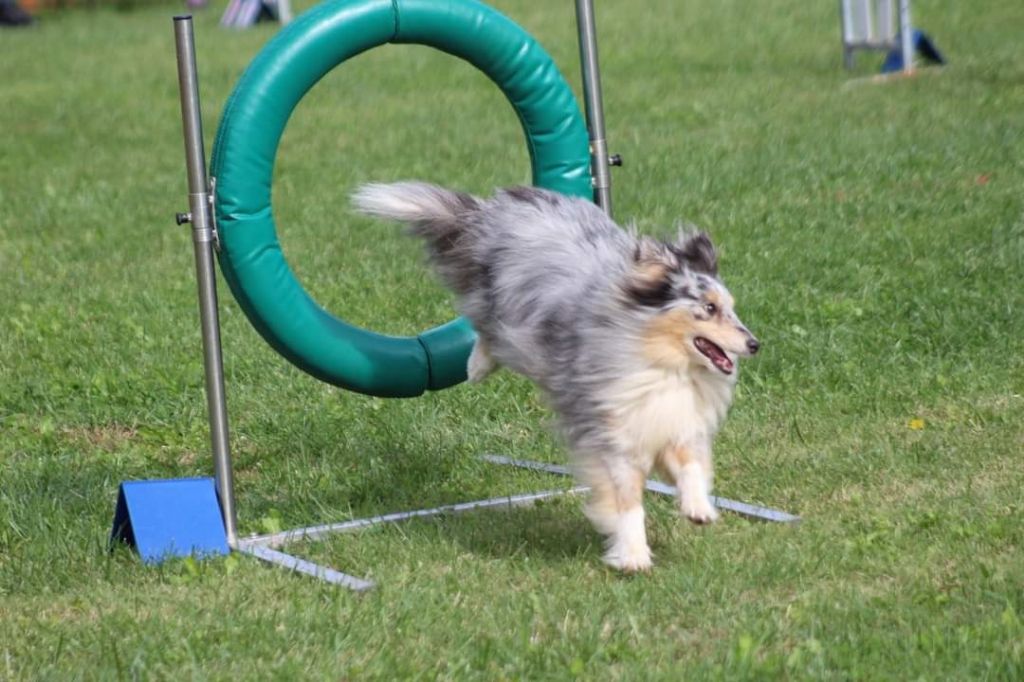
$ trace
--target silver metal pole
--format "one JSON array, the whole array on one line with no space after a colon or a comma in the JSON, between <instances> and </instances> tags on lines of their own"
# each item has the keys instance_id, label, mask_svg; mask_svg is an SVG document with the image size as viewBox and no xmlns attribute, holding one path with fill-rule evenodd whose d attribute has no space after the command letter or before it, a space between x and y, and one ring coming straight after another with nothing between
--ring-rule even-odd
<instances>
[{"instance_id":1,"label":"silver metal pole","mask_svg":"<svg viewBox=\"0 0 1024 682\"><path fill-rule=\"evenodd\" d=\"M851 5L851 0L840 0L840 8L843 38L843 44L844 66L848 69L852 69L854 65L854 50L853 45L855 41L855 30L853 20L853 11Z\"/></svg>"},{"instance_id":2,"label":"silver metal pole","mask_svg":"<svg viewBox=\"0 0 1024 682\"><path fill-rule=\"evenodd\" d=\"M720 509L733 512L746 517L761 520L784 523L799 522L800 517L782 511L750 504L716 496L711 496L712 503ZM518 460L500 455L486 454L480 458L492 463L547 472L571 477L572 473L568 467L526 460ZM645 485L646 490L668 496L676 496L678 493L675 487L653 480L648 480ZM574 493L589 490L586 486L579 486L568 491Z\"/></svg>"},{"instance_id":3,"label":"silver metal pole","mask_svg":"<svg viewBox=\"0 0 1024 682\"><path fill-rule=\"evenodd\" d=\"M910 73L914 70L913 61L914 56L913 49L913 32L910 11L910 0L900 0L899 5L899 14L901 45L901 50L903 61L903 69L904 73Z\"/></svg>"},{"instance_id":4,"label":"silver metal pole","mask_svg":"<svg viewBox=\"0 0 1024 682\"><path fill-rule=\"evenodd\" d=\"M236 514L235 510L221 347L213 248L214 236L212 211L206 167L195 55L192 16L176 16L174 23L186 162L188 179L190 214L178 215L178 223L191 222L197 277L203 346L208 414L216 480L228 542L231 547L237 547Z\"/></svg>"},{"instance_id":5,"label":"silver metal pole","mask_svg":"<svg viewBox=\"0 0 1024 682\"><path fill-rule=\"evenodd\" d=\"M878 6L877 13L879 25L879 41L890 49L896 34L895 27L893 6L891 0L878 0Z\"/></svg>"},{"instance_id":6,"label":"silver metal pole","mask_svg":"<svg viewBox=\"0 0 1024 682\"><path fill-rule=\"evenodd\" d=\"M576 0L576 12L585 103L585 111L590 141L591 163L594 187L594 200L610 217L612 213L611 194L611 180L609 166L612 161L609 157L605 133L595 22L592 0Z\"/></svg>"}]
</instances>

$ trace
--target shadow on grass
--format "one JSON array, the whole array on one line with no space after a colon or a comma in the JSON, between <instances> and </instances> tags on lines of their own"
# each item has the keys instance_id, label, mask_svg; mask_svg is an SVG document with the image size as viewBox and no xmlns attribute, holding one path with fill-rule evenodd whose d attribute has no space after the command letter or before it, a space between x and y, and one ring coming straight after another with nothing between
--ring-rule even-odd
<instances>
[{"instance_id":1,"label":"shadow on grass","mask_svg":"<svg viewBox=\"0 0 1024 682\"><path fill-rule=\"evenodd\" d=\"M570 504L543 504L527 509L486 510L390 524L351 535L338 535L320 542L290 544L284 551L355 574L372 576L376 580L394 580L391 574L409 572L434 579L447 572L446 567L463 566L457 571L473 573L472 565L510 565L528 561L530 565L553 567L573 561L581 556L599 556L600 540L574 505Z\"/></svg>"},{"instance_id":2,"label":"shadow on grass","mask_svg":"<svg viewBox=\"0 0 1024 682\"><path fill-rule=\"evenodd\" d=\"M466 551L499 559L509 559L520 556L557 561L600 552L600 540L573 500L569 498L542 502L532 508L475 512L468 516L443 518L439 522L446 537Z\"/></svg>"}]
</instances>

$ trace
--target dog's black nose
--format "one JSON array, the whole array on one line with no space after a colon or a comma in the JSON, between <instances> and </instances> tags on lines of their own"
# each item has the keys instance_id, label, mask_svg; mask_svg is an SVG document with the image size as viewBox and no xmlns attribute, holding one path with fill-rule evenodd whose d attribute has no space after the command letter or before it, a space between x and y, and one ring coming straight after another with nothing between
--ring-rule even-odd
<instances>
[{"instance_id":1,"label":"dog's black nose","mask_svg":"<svg viewBox=\"0 0 1024 682\"><path fill-rule=\"evenodd\" d=\"M756 339L752 338L747 341L747 347L752 355L757 353L760 347L760 343Z\"/></svg>"}]
</instances>

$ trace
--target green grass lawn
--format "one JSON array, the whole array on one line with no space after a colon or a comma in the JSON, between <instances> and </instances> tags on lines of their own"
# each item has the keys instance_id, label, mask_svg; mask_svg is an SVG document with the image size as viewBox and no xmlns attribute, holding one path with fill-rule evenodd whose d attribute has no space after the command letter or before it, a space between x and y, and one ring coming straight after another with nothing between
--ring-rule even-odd
<instances>
[{"instance_id":1,"label":"green grass lawn","mask_svg":"<svg viewBox=\"0 0 1024 682\"><path fill-rule=\"evenodd\" d=\"M609 140L627 164L614 175L617 217L662 235L682 219L706 227L720 245L724 277L765 350L743 368L734 408L717 443L718 494L800 513L799 527L756 524L730 515L702 530L678 520L668 499L648 500L655 571L624 578L600 564L600 542L572 498L530 508L411 523L293 548L348 572L380 581L377 590L357 596L241 557L145 567L128 551L105 551L118 484L121 480L210 474L200 342L190 236L172 217L187 207L171 18L176 6L64 11L30 29L0 34L0 679L226 678L403 679L1020 679L1024 674L1024 321L1024 55L1019 48L1024 9L1019 0L980 3L914 2L915 18L951 59L948 68L878 85L850 79L873 74L881 58L864 56L855 74L843 72L835 2L598 2ZM388 333L413 333L451 317L450 301L423 266L418 247L390 226L351 215L346 196L361 181L421 178L477 192L529 180L528 160L517 122L498 90L467 65L422 47L376 49L329 75L301 102L285 134L275 173L275 205L283 246L301 281L328 308L357 324ZM481 463L480 452L563 462L547 411L529 384L509 374L413 400L379 400L341 392L305 376L274 354L253 331L221 282L226 367L241 530L249 533L567 485L565 480ZM196 17L208 150L222 106L238 76L275 27L238 32L218 29L218 8ZM504 0L496 5L540 39L573 83L578 80L572 3Z\"/></svg>"}]
</instances>

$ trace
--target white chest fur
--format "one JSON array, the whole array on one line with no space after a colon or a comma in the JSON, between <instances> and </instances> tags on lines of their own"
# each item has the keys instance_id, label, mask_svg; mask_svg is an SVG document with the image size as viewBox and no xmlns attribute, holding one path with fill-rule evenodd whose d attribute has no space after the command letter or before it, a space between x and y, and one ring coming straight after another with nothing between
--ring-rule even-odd
<instances>
[{"instance_id":1,"label":"white chest fur","mask_svg":"<svg viewBox=\"0 0 1024 682\"><path fill-rule=\"evenodd\" d=\"M673 443L683 444L709 440L713 437L730 404L735 377L717 376L707 371L679 372L648 368L629 374L611 385L603 400L612 417L612 428L621 446L648 465L661 450Z\"/></svg>"}]
</instances>

